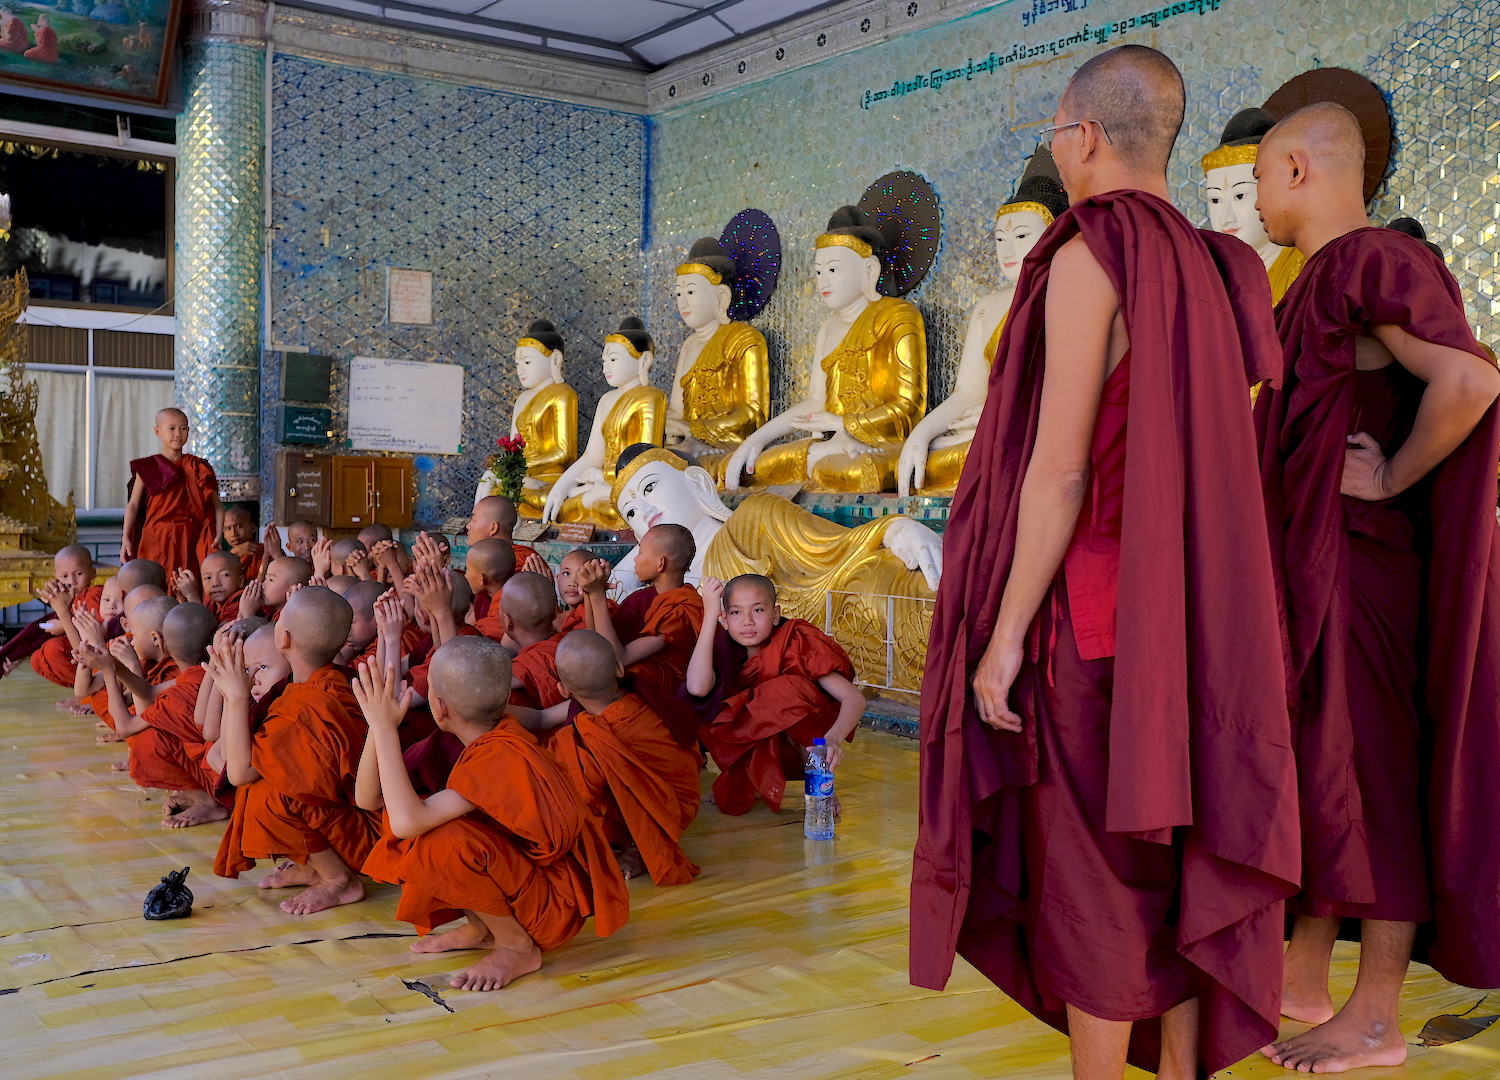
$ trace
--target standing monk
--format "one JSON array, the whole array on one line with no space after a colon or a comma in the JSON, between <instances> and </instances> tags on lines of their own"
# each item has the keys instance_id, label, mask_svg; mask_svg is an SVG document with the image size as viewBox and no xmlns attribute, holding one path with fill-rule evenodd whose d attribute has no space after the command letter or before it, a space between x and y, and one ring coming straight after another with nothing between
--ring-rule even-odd
<instances>
[{"instance_id":1,"label":"standing monk","mask_svg":"<svg viewBox=\"0 0 1500 1080\"><path fill-rule=\"evenodd\" d=\"M1256 483L1256 451L1246 389L1276 373L1278 355L1265 268L1243 242L1198 231L1167 201L1166 165L1184 114L1184 82L1169 58L1144 46L1123 46L1094 57L1073 76L1058 107L1051 147L1071 202L1026 261L991 375L990 392L954 502L923 690L921 816L913 876L911 978L918 986L943 987L957 950L1034 1015L1071 1035L1075 1078L1121 1078L1127 1061L1176 1080L1227 1067L1263 1045L1279 1022L1284 899L1295 893L1299 862L1295 785L1272 565Z\"/></svg>"},{"instance_id":2,"label":"standing monk","mask_svg":"<svg viewBox=\"0 0 1500 1080\"><path fill-rule=\"evenodd\" d=\"M1430 960L1449 980L1486 989L1500 985L1500 873L1485 826L1500 810L1493 763L1500 760L1500 578L1495 509L1500 373L1469 332L1459 288L1440 258L1412 236L1369 226L1363 199L1364 143L1356 117L1337 104L1321 103L1284 117L1261 143L1259 209L1274 243L1297 247L1309 262L1276 311L1286 373L1283 387L1263 394L1255 408L1274 554L1283 566L1303 828L1304 873L1284 985L1284 1014L1321 1026L1264 1050L1278 1064L1316 1073L1401 1063L1407 1056L1396 1007L1419 923L1436 920ZM1329 960L1341 917L1362 919L1361 960L1356 991L1336 1016L1328 989Z\"/></svg>"},{"instance_id":3,"label":"standing monk","mask_svg":"<svg viewBox=\"0 0 1500 1080\"><path fill-rule=\"evenodd\" d=\"M158 411L154 430L163 447L159 454L130 462L132 482L125 514L121 556L122 562L136 557L153 560L163 565L169 582L175 579L180 569L196 570L223 533L224 509L219 497L216 474L207 461L183 451L190 435L186 414L174 407Z\"/></svg>"}]
</instances>

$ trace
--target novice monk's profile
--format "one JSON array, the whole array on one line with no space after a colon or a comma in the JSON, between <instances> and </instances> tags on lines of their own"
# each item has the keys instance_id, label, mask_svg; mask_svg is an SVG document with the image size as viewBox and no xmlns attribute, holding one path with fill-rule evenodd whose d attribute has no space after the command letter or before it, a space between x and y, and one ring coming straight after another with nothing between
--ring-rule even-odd
<instances>
[{"instance_id":1,"label":"novice monk's profile","mask_svg":"<svg viewBox=\"0 0 1500 1080\"><path fill-rule=\"evenodd\" d=\"M480 540L471 546L466 557L465 576L472 589L475 600L475 627L485 636L499 642L504 638L504 625L501 613L501 592L505 584L517 571L517 559L514 545L508 540L493 537Z\"/></svg>"},{"instance_id":2,"label":"novice monk's profile","mask_svg":"<svg viewBox=\"0 0 1500 1080\"><path fill-rule=\"evenodd\" d=\"M370 739L359 765L358 799L369 812L385 811L386 830L363 867L369 876L403 886L396 918L413 924L424 937L411 947L415 953L487 948L487 956L449 981L457 989L496 990L541 966L543 950L558 948L574 937L592 914L597 936L609 936L626 923L629 895L598 818L590 812L556 762L506 711L510 681L509 656L499 644L483 637L460 637L444 643L433 656L429 676L429 704L437 725L461 739L465 747L444 788L424 800L416 794L404 762L397 729L410 703L410 693L390 667L384 674L362 665L354 690L370 726ZM468 924L432 938L429 932L463 913Z\"/></svg>"},{"instance_id":3,"label":"novice monk's profile","mask_svg":"<svg viewBox=\"0 0 1500 1080\"><path fill-rule=\"evenodd\" d=\"M276 647L292 666L292 681L275 701L258 731L250 727L252 675L246 670L243 642L212 650L208 670L224 699L221 734L226 776L236 789L234 809L215 861L215 874L234 878L260 860L285 857L291 861L260 881L259 888L306 887L279 905L288 914L306 914L363 899L364 889L357 872L379 835L379 819L354 804L354 778L367 730L346 678L330 665L347 640L352 614L346 600L324 587L304 587L288 598L274 629Z\"/></svg>"},{"instance_id":4,"label":"novice monk's profile","mask_svg":"<svg viewBox=\"0 0 1500 1080\"><path fill-rule=\"evenodd\" d=\"M539 574L521 571L504 584L501 595L502 618L506 637L519 649L512 662L512 696L516 704L533 709L547 709L567 699L568 692L560 687L555 660L559 641L553 637L553 622L557 606L553 582Z\"/></svg>"}]
</instances>

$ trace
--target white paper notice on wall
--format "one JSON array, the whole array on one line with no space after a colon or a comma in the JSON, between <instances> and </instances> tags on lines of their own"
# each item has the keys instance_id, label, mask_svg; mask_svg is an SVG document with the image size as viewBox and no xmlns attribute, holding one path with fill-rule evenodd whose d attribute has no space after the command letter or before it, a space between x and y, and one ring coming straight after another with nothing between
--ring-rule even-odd
<instances>
[{"instance_id":1,"label":"white paper notice on wall","mask_svg":"<svg viewBox=\"0 0 1500 1080\"><path fill-rule=\"evenodd\" d=\"M428 325L433 324L433 273L429 271L388 267L388 322L395 324Z\"/></svg>"},{"instance_id":2,"label":"white paper notice on wall","mask_svg":"<svg viewBox=\"0 0 1500 1080\"><path fill-rule=\"evenodd\" d=\"M349 449L421 454L454 454L461 453L464 367L455 364L356 357L350 363L348 426Z\"/></svg>"}]
</instances>

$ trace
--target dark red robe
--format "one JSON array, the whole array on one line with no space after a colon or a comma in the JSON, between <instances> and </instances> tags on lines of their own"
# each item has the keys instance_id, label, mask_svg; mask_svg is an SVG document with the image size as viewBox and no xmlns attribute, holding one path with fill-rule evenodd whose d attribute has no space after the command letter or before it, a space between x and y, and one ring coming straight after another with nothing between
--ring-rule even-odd
<instances>
[{"instance_id":1,"label":"dark red robe","mask_svg":"<svg viewBox=\"0 0 1500 1080\"><path fill-rule=\"evenodd\" d=\"M217 548L219 538L216 533L212 497L217 491L217 477L211 466L201 458L185 453L176 463L159 454L131 461L132 482L144 485L145 502L135 556L161 563L170 583L182 568L198 572L203 559Z\"/></svg>"},{"instance_id":2,"label":"dark red robe","mask_svg":"<svg viewBox=\"0 0 1500 1080\"><path fill-rule=\"evenodd\" d=\"M1371 504L1339 494L1347 434L1366 430L1391 456L1409 434L1425 385L1396 364L1373 372L1355 369L1355 339L1379 325L1397 325L1418 338L1489 359L1470 332L1459 288L1443 262L1419 241L1388 229L1369 228L1345 235L1315 252L1277 310L1277 327L1285 346L1286 383L1258 399L1254 418L1263 443L1262 472L1275 556L1284 581L1305 855L1304 893L1297 908L1312 914L1434 922L1428 960L1451 981L1478 987L1500 986L1500 869L1488 831L1500 808L1500 549L1495 514L1500 409L1492 406L1468 439L1426 478L1394 500Z\"/></svg>"},{"instance_id":3,"label":"dark red robe","mask_svg":"<svg viewBox=\"0 0 1500 1080\"><path fill-rule=\"evenodd\" d=\"M1300 863L1295 787L1274 581L1256 482L1254 432L1245 405L1246 387L1279 371L1267 278L1253 250L1231 237L1198 231L1166 201L1138 191L1117 191L1082 201L1056 221L1027 259L991 374L988 397L951 510L923 691L920 827L912 885L911 978L917 986L944 987L956 950L1038 1018L1066 1031L1066 1014L1048 955L1035 952L1038 923L1064 903L1081 904L1090 933L1047 943L1073 954L1086 950L1113 919L1115 947L1098 957L1089 1011L1135 1021L1129 1060L1154 1072L1160 1055L1159 1001L1131 1000L1142 952L1192 965L1201 1009L1200 1067L1212 1073L1276 1038L1279 1020L1284 899L1295 892ZM1035 441L1045 362L1045 302L1052 255L1081 234L1119 294L1132 349L1115 655L1107 700L1073 695L1078 722L1047 716L1035 695L1012 698L1028 721L1022 733L996 732L977 718L969 684L991 637L1014 553L1021 486ZM1064 822L1098 847L1124 840L1173 859L1179 888L1156 924L1141 924L1133 910L1098 910L1098 892L1070 860L1067 829L1046 852L1053 876L1030 882L1022 793L1040 780L1039 724L1080 742L1072 760L1093 768L1103 789L1100 819ZM1113 868L1112 890L1129 887L1129 864Z\"/></svg>"}]
</instances>

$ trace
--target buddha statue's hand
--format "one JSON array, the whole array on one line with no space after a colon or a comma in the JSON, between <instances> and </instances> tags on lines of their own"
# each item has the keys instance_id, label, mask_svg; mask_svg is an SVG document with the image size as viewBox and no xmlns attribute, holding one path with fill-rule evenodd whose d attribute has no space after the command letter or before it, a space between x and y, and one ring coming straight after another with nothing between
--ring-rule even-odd
<instances>
[{"instance_id":1,"label":"buddha statue's hand","mask_svg":"<svg viewBox=\"0 0 1500 1080\"><path fill-rule=\"evenodd\" d=\"M748 438L731 454L726 463L724 477L724 488L731 490L739 488L742 482L742 474L753 474L753 466L763 449L762 442L753 435Z\"/></svg>"},{"instance_id":2,"label":"buddha statue's hand","mask_svg":"<svg viewBox=\"0 0 1500 1080\"><path fill-rule=\"evenodd\" d=\"M819 435L840 434L845 431L844 422L841 417L826 411L816 411L801 417L795 418L791 421L790 425L793 430L803 431Z\"/></svg>"},{"instance_id":3,"label":"buddha statue's hand","mask_svg":"<svg viewBox=\"0 0 1500 1080\"><path fill-rule=\"evenodd\" d=\"M923 486L928 455L928 437L919 424L904 446L898 460L896 475L899 495L903 497L908 496Z\"/></svg>"},{"instance_id":4,"label":"buddha statue's hand","mask_svg":"<svg viewBox=\"0 0 1500 1080\"><path fill-rule=\"evenodd\" d=\"M690 425L682 419L672 417L668 417L665 422L665 433L668 438L685 439L691 435Z\"/></svg>"},{"instance_id":5,"label":"buddha statue's hand","mask_svg":"<svg viewBox=\"0 0 1500 1080\"><path fill-rule=\"evenodd\" d=\"M942 537L926 526L907 517L898 517L889 524L883 536L882 544L906 565L908 569L921 572L932 590L937 591L942 571Z\"/></svg>"},{"instance_id":6,"label":"buddha statue's hand","mask_svg":"<svg viewBox=\"0 0 1500 1080\"><path fill-rule=\"evenodd\" d=\"M524 489L533 490L540 490L545 486L543 482L528 474L523 480L522 485Z\"/></svg>"}]
</instances>

